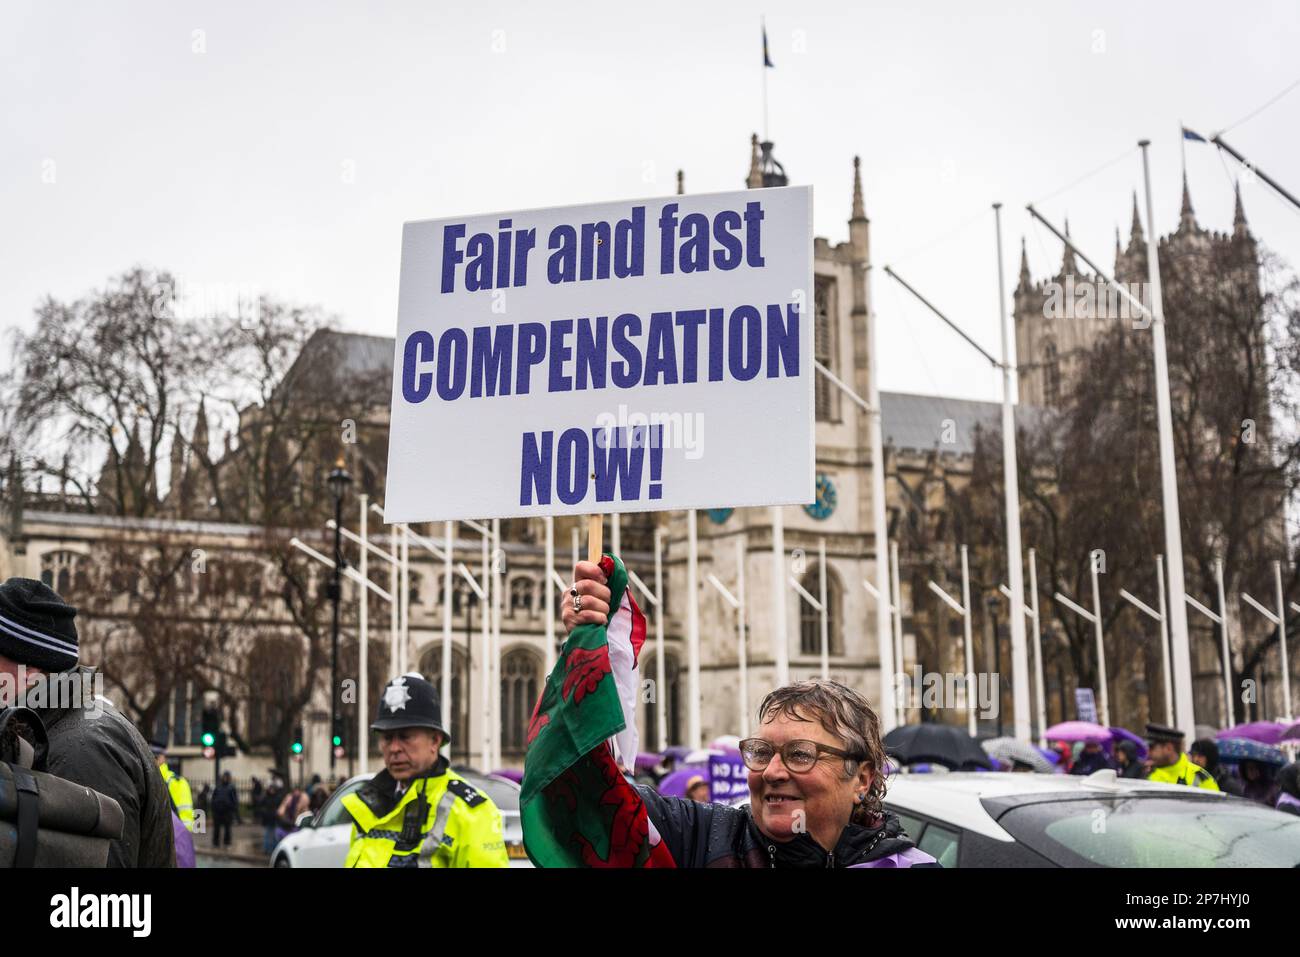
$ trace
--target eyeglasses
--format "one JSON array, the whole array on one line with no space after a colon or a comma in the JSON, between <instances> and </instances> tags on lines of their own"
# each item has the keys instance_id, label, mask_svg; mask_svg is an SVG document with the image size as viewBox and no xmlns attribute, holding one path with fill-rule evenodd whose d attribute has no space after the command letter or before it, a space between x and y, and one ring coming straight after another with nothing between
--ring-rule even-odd
<instances>
[{"instance_id":1,"label":"eyeglasses","mask_svg":"<svg viewBox=\"0 0 1300 957\"><path fill-rule=\"evenodd\" d=\"M812 769L822 754L829 754L843 759L864 760L863 756L808 740L791 740L778 748L770 742L760 738L748 738L741 741L739 745L744 764L750 771L761 772L767 768L775 754L779 753L786 768L793 773L804 773Z\"/></svg>"}]
</instances>

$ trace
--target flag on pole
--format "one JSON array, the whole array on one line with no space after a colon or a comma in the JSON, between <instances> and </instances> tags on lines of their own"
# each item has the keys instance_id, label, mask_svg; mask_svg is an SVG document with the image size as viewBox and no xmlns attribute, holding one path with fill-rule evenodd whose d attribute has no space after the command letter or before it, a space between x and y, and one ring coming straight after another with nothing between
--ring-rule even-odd
<instances>
[{"instance_id":1,"label":"flag on pole","mask_svg":"<svg viewBox=\"0 0 1300 957\"><path fill-rule=\"evenodd\" d=\"M765 23L762 27L763 64L767 68L775 68L770 58Z\"/></svg>"},{"instance_id":2,"label":"flag on pole","mask_svg":"<svg viewBox=\"0 0 1300 957\"><path fill-rule=\"evenodd\" d=\"M527 852L538 867L673 867L675 863L649 819L645 802L619 766L633 767L636 756L637 657L646 637L646 619L633 599L623 563L606 554L600 562L610 587L613 612L607 626L581 625L570 634L534 710L527 734L527 751L521 795L521 820Z\"/></svg>"},{"instance_id":3,"label":"flag on pole","mask_svg":"<svg viewBox=\"0 0 1300 957\"><path fill-rule=\"evenodd\" d=\"M1205 138L1193 131L1185 127L1182 127L1182 135L1184 140L1189 140L1203 143L1207 142Z\"/></svg>"}]
</instances>

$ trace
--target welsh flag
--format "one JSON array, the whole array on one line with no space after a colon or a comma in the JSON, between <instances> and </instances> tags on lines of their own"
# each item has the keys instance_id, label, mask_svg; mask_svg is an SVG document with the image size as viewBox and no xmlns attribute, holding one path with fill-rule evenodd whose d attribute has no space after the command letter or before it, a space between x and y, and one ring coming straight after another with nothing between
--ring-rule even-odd
<instances>
[{"instance_id":1,"label":"welsh flag","mask_svg":"<svg viewBox=\"0 0 1300 957\"><path fill-rule=\"evenodd\" d=\"M634 711L638 696L636 663L646 636L646 620L632 597L626 570L620 560L605 554L600 563L610 586L612 612L608 626L581 625L568 638L531 717L521 799L521 818L527 852L537 867L672 867L675 863L650 822L643 799L619 768L634 766L638 744Z\"/></svg>"}]
</instances>

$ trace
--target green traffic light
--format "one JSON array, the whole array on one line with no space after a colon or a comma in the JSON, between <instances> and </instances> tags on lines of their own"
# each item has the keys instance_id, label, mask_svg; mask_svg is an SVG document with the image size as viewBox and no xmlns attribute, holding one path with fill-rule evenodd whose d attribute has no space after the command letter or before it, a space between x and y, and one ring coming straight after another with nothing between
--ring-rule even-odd
<instances>
[{"instance_id":1,"label":"green traffic light","mask_svg":"<svg viewBox=\"0 0 1300 957\"><path fill-rule=\"evenodd\" d=\"M301 742L294 742L291 746L291 751L295 754L301 754L303 750L303 746Z\"/></svg>"},{"instance_id":2,"label":"green traffic light","mask_svg":"<svg viewBox=\"0 0 1300 957\"><path fill-rule=\"evenodd\" d=\"M206 747L212 747L215 743L215 736L210 732L204 732L201 737L202 744Z\"/></svg>"},{"instance_id":3,"label":"green traffic light","mask_svg":"<svg viewBox=\"0 0 1300 957\"><path fill-rule=\"evenodd\" d=\"M333 746L337 747L342 745L342 740L341 736L337 734L333 736Z\"/></svg>"}]
</instances>

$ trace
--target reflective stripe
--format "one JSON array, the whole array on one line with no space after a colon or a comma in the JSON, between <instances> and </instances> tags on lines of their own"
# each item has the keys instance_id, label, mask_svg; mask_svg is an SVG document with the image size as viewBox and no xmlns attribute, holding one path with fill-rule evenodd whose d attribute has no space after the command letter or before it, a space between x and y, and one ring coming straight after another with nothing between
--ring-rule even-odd
<instances>
[{"instance_id":1,"label":"reflective stripe","mask_svg":"<svg viewBox=\"0 0 1300 957\"><path fill-rule=\"evenodd\" d=\"M425 837L419 853L419 867L429 867L432 856L441 847L454 797L449 790L444 793L437 806L435 819L432 828Z\"/></svg>"}]
</instances>

